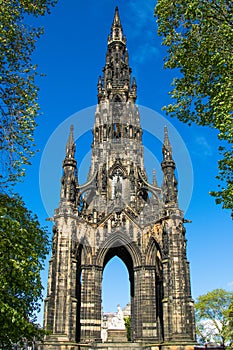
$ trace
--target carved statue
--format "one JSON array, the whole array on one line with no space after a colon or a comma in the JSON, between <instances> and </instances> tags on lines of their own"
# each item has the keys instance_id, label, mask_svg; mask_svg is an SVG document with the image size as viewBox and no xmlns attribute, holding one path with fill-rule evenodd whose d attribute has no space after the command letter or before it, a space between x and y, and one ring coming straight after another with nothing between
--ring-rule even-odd
<instances>
[{"instance_id":1,"label":"carved statue","mask_svg":"<svg viewBox=\"0 0 233 350\"><path fill-rule=\"evenodd\" d=\"M111 329L117 329L122 330L120 329L125 329L124 319L123 317L123 313L119 304L117 307L117 311L118 310L116 314L111 320L110 324L108 328Z\"/></svg>"},{"instance_id":2,"label":"carved statue","mask_svg":"<svg viewBox=\"0 0 233 350\"><path fill-rule=\"evenodd\" d=\"M117 178L117 182L116 182L114 190L115 198L120 198L122 195L122 184L120 180L120 179L119 175Z\"/></svg>"}]
</instances>

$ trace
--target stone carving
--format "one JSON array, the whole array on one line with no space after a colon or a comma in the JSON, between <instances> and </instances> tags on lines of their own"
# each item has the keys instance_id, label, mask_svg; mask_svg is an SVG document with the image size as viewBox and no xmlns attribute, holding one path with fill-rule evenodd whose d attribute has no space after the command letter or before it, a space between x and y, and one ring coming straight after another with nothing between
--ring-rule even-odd
<instances>
[{"instance_id":1,"label":"stone carving","mask_svg":"<svg viewBox=\"0 0 233 350\"><path fill-rule=\"evenodd\" d=\"M117 176L117 181L115 185L114 190L115 198L121 198L122 194L122 184L119 176Z\"/></svg>"},{"instance_id":2,"label":"stone carving","mask_svg":"<svg viewBox=\"0 0 233 350\"><path fill-rule=\"evenodd\" d=\"M102 190L105 191L106 191L107 187L107 174L106 167L106 163L103 164L102 173Z\"/></svg>"},{"instance_id":3,"label":"stone carving","mask_svg":"<svg viewBox=\"0 0 233 350\"><path fill-rule=\"evenodd\" d=\"M125 329L124 319L123 317L123 313L121 308L119 304L117 307L117 312L112 318L108 327L108 329L119 329L117 330Z\"/></svg>"}]
</instances>

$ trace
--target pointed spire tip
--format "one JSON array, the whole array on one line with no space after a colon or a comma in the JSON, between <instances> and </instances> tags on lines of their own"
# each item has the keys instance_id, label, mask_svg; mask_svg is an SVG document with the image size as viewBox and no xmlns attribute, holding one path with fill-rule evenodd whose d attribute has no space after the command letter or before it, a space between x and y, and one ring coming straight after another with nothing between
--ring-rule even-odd
<instances>
[{"instance_id":1,"label":"pointed spire tip","mask_svg":"<svg viewBox=\"0 0 233 350\"><path fill-rule=\"evenodd\" d=\"M113 24L119 23L120 21L119 14L119 10L118 6L116 6L115 11L114 17Z\"/></svg>"},{"instance_id":2,"label":"pointed spire tip","mask_svg":"<svg viewBox=\"0 0 233 350\"><path fill-rule=\"evenodd\" d=\"M167 126L164 126L164 144L169 145L170 145L170 143L168 135L168 131Z\"/></svg>"},{"instance_id":3,"label":"pointed spire tip","mask_svg":"<svg viewBox=\"0 0 233 350\"><path fill-rule=\"evenodd\" d=\"M71 123L70 130L68 141L70 144L74 143L74 138L73 134L74 130L74 125L72 124Z\"/></svg>"},{"instance_id":4,"label":"pointed spire tip","mask_svg":"<svg viewBox=\"0 0 233 350\"><path fill-rule=\"evenodd\" d=\"M68 140L66 146L66 157L67 155L70 159L70 157L74 157L75 148L74 137L74 132L73 134L74 129L74 125L73 124L70 126L70 130Z\"/></svg>"},{"instance_id":5,"label":"pointed spire tip","mask_svg":"<svg viewBox=\"0 0 233 350\"><path fill-rule=\"evenodd\" d=\"M164 162L166 160L172 160L172 147L169 139L167 126L164 126L164 141L162 150L164 158Z\"/></svg>"}]
</instances>

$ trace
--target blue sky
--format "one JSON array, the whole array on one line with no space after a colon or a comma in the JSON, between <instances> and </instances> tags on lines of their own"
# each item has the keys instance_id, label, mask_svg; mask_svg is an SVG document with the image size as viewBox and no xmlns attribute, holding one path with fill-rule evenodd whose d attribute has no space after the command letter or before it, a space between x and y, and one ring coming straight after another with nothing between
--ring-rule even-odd
<instances>
[{"instance_id":1,"label":"blue sky","mask_svg":"<svg viewBox=\"0 0 233 350\"><path fill-rule=\"evenodd\" d=\"M32 166L27 169L26 179L18 188L29 208L38 215L42 226L48 225L51 232L51 225L44 220L53 214L53 209L58 206L61 169L70 122L74 122L77 141L77 158L80 169L80 181L84 181L86 172L89 165L91 138L90 129L94 122L93 107L97 102L97 80L105 63L107 40L113 18L115 6L118 5L124 32L127 38L130 65L136 78L138 87L138 104L149 109L145 114L144 140L147 157L146 167L150 179L152 168L158 169L161 161L161 145L156 116L159 116L159 122L168 126L174 153L174 157L178 165L180 196L181 209L185 209L185 217L193 222L187 225L188 255L191 271L192 294L194 298L216 288L233 289L233 266L232 255L233 237L232 222L229 212L216 205L213 198L207 192L218 188L215 178L217 174L218 142L215 131L208 128L193 126L189 127L175 119L168 118L160 109L170 102L168 94L172 78L178 73L162 69L165 50L161 45L161 41L156 32L156 23L152 13L156 2L149 0L103 0L99 1L91 0L60 0L50 15L32 22L45 27L45 33L38 42L33 59L39 66L39 71L47 75L37 79L40 89L39 100L42 115L38 119L38 127L36 131L36 143L40 151L33 159ZM105 267L103 283L103 303L105 311L115 311L117 304L125 305L129 300L129 291L128 274L122 262L115 258ZM43 274L43 280L46 288L47 268ZM149 123L150 109L154 113ZM182 151L186 155L182 164ZM190 195L192 200L188 204Z\"/></svg>"}]
</instances>

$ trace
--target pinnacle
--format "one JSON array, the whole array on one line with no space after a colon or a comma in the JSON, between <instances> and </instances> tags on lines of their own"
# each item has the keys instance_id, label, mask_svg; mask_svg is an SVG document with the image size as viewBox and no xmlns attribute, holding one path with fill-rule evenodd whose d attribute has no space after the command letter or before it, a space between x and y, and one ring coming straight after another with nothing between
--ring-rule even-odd
<instances>
[{"instance_id":1,"label":"pinnacle","mask_svg":"<svg viewBox=\"0 0 233 350\"><path fill-rule=\"evenodd\" d=\"M156 176L156 171L157 170L153 169L152 174L153 174L153 178L152 183L154 187L158 187Z\"/></svg>"},{"instance_id":2,"label":"pinnacle","mask_svg":"<svg viewBox=\"0 0 233 350\"><path fill-rule=\"evenodd\" d=\"M68 141L69 146L72 146L74 142L74 138L73 133L74 127L72 124L70 127L70 131Z\"/></svg>"},{"instance_id":3,"label":"pinnacle","mask_svg":"<svg viewBox=\"0 0 233 350\"><path fill-rule=\"evenodd\" d=\"M113 24L118 24L119 23L120 25L119 11L118 6L116 6L115 11Z\"/></svg>"},{"instance_id":4,"label":"pinnacle","mask_svg":"<svg viewBox=\"0 0 233 350\"><path fill-rule=\"evenodd\" d=\"M168 134L168 130L166 126L164 128L164 138L163 151L164 161L168 160L172 160L172 149L169 139Z\"/></svg>"},{"instance_id":5,"label":"pinnacle","mask_svg":"<svg viewBox=\"0 0 233 350\"><path fill-rule=\"evenodd\" d=\"M111 33L110 40L122 40L123 38L123 32L121 23L119 13L118 7L116 7L113 21L111 29Z\"/></svg>"},{"instance_id":6,"label":"pinnacle","mask_svg":"<svg viewBox=\"0 0 233 350\"><path fill-rule=\"evenodd\" d=\"M70 127L70 131L66 147L66 156L69 158L73 158L74 156L75 147L73 131L74 131L74 127L72 124Z\"/></svg>"},{"instance_id":7,"label":"pinnacle","mask_svg":"<svg viewBox=\"0 0 233 350\"><path fill-rule=\"evenodd\" d=\"M164 144L165 146L169 146L170 144L170 142L168 136L168 130L166 126L164 128Z\"/></svg>"}]
</instances>

